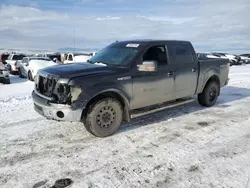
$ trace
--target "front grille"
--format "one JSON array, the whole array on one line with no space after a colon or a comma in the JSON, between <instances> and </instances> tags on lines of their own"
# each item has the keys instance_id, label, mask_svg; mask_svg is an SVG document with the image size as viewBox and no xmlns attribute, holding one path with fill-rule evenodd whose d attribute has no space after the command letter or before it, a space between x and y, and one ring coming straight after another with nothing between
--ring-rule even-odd
<instances>
[{"instance_id":1,"label":"front grille","mask_svg":"<svg viewBox=\"0 0 250 188\"><path fill-rule=\"evenodd\" d=\"M52 97L53 91L55 87L58 80L57 78L50 76L44 77L40 75L39 74L38 83L36 83L36 88L38 92L48 97Z\"/></svg>"}]
</instances>

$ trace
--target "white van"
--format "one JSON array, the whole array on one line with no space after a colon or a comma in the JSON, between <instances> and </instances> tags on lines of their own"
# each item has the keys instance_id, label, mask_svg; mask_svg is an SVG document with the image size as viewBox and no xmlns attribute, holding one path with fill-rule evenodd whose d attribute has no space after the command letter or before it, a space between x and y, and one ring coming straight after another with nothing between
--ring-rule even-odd
<instances>
[{"instance_id":1,"label":"white van","mask_svg":"<svg viewBox=\"0 0 250 188\"><path fill-rule=\"evenodd\" d=\"M63 63L65 64L69 63L82 62L87 62L88 58L89 59L97 53L93 52L91 53L69 53L65 55L65 58Z\"/></svg>"}]
</instances>

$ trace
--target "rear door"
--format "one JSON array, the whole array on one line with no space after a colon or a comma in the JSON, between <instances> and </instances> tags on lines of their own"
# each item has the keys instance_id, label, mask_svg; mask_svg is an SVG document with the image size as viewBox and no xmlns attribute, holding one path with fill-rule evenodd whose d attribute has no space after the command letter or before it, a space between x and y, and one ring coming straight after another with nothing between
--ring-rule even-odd
<instances>
[{"instance_id":1,"label":"rear door","mask_svg":"<svg viewBox=\"0 0 250 188\"><path fill-rule=\"evenodd\" d=\"M177 99L189 96L195 94L198 80L198 63L196 58L195 57L196 55L190 43L188 42L171 42L168 47L170 56L170 57L174 65L174 98Z\"/></svg>"},{"instance_id":2,"label":"rear door","mask_svg":"<svg viewBox=\"0 0 250 188\"><path fill-rule=\"evenodd\" d=\"M144 61L157 61L158 65L157 70L153 72L141 72L136 68L132 74L133 86L133 92L132 109L136 109L157 104L164 102L169 101L173 99L173 91L174 91L173 87L174 85L173 70L168 61L165 44L158 45L150 46L137 63L137 67L139 65Z\"/></svg>"}]
</instances>

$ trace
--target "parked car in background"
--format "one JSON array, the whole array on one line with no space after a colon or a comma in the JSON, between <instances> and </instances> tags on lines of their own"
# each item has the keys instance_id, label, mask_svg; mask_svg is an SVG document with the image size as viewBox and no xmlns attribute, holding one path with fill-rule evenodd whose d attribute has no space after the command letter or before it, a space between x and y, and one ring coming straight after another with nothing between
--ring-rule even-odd
<instances>
[{"instance_id":1,"label":"parked car in background","mask_svg":"<svg viewBox=\"0 0 250 188\"><path fill-rule=\"evenodd\" d=\"M53 61L59 63L63 63L64 59L63 61L64 54L60 53L47 53L45 54L40 54L36 56L39 57L47 57L51 59Z\"/></svg>"},{"instance_id":2,"label":"parked car in background","mask_svg":"<svg viewBox=\"0 0 250 188\"><path fill-rule=\"evenodd\" d=\"M47 54L47 58L48 57L53 61L59 64L62 64L63 62L63 54L59 53L56 53L52 54Z\"/></svg>"},{"instance_id":3,"label":"parked car in background","mask_svg":"<svg viewBox=\"0 0 250 188\"><path fill-rule=\"evenodd\" d=\"M65 54L64 62L63 63L65 64L79 62L87 62L87 60L91 58L94 54L95 56L95 53L67 53L69 54Z\"/></svg>"},{"instance_id":4,"label":"parked car in background","mask_svg":"<svg viewBox=\"0 0 250 188\"><path fill-rule=\"evenodd\" d=\"M229 59L231 67L233 65L240 65L244 62L242 62L240 56L235 55L226 53L212 53L213 55L218 56L221 58L226 59L226 58Z\"/></svg>"},{"instance_id":5,"label":"parked car in background","mask_svg":"<svg viewBox=\"0 0 250 188\"><path fill-rule=\"evenodd\" d=\"M234 65L236 61L232 60L229 59L225 54L221 53L216 53L212 52L211 54L218 57L219 58L224 59L228 59L230 63L230 66Z\"/></svg>"},{"instance_id":6,"label":"parked car in background","mask_svg":"<svg viewBox=\"0 0 250 188\"><path fill-rule=\"evenodd\" d=\"M198 101L201 105L209 107L215 104L220 93L220 88L228 84L229 63L229 59L218 59L198 60L194 49L191 43L186 41L146 40L134 40L132 41L123 41L112 43L103 49L85 63L75 63L64 65L60 65L46 68L39 71L35 80L34 90L32 94L35 110L41 115L51 119L62 121L68 121L83 122L87 131L96 136L101 137L105 137L114 134L119 128L122 121L130 121L131 114L137 110L147 110L149 106L156 106L163 103L168 102L173 105L180 104L181 99L198 94Z\"/></svg>"},{"instance_id":7,"label":"parked car in background","mask_svg":"<svg viewBox=\"0 0 250 188\"><path fill-rule=\"evenodd\" d=\"M6 64L7 68L10 72L12 74L18 74L18 71L17 64L22 61L23 58L27 56L23 54L10 54L7 59L6 62L7 63L3 62Z\"/></svg>"},{"instance_id":8,"label":"parked car in background","mask_svg":"<svg viewBox=\"0 0 250 188\"><path fill-rule=\"evenodd\" d=\"M228 59L230 58L226 57L226 55L222 53L216 53L212 52L211 54L220 58L224 59Z\"/></svg>"},{"instance_id":9,"label":"parked car in background","mask_svg":"<svg viewBox=\"0 0 250 188\"><path fill-rule=\"evenodd\" d=\"M216 56L215 56L210 53L197 53L197 56L198 60L214 59L218 59L220 57Z\"/></svg>"},{"instance_id":10,"label":"parked car in background","mask_svg":"<svg viewBox=\"0 0 250 188\"><path fill-rule=\"evenodd\" d=\"M6 84L10 84L9 72L6 67L1 61L0 64L0 83Z\"/></svg>"},{"instance_id":11,"label":"parked car in background","mask_svg":"<svg viewBox=\"0 0 250 188\"><path fill-rule=\"evenodd\" d=\"M243 62L241 60L240 56L239 56L232 54L227 54L226 52L225 56L229 58L228 59L232 61L234 65L241 65Z\"/></svg>"},{"instance_id":12,"label":"parked car in background","mask_svg":"<svg viewBox=\"0 0 250 188\"><path fill-rule=\"evenodd\" d=\"M57 65L56 63L49 58L47 57L24 57L22 61L18 63L17 68L18 66L19 77L22 78L26 77L33 82L36 75L38 70L47 67Z\"/></svg>"},{"instance_id":13,"label":"parked car in background","mask_svg":"<svg viewBox=\"0 0 250 188\"><path fill-rule=\"evenodd\" d=\"M8 53L3 53L1 54L0 55L0 62L4 63L4 61L5 63L9 55Z\"/></svg>"},{"instance_id":14,"label":"parked car in background","mask_svg":"<svg viewBox=\"0 0 250 188\"><path fill-rule=\"evenodd\" d=\"M243 62L247 64L250 64L250 54L241 54L240 56Z\"/></svg>"}]
</instances>

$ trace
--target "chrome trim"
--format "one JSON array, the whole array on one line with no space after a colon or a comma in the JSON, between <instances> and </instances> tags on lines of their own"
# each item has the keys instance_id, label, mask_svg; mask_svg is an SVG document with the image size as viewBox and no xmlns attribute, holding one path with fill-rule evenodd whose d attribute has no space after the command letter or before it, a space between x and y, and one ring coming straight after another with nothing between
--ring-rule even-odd
<instances>
[{"instance_id":1,"label":"chrome trim","mask_svg":"<svg viewBox=\"0 0 250 188\"><path fill-rule=\"evenodd\" d=\"M36 87L34 90L37 95L41 97L50 101L54 100L53 99L52 97L48 97L44 95L43 95L37 91Z\"/></svg>"}]
</instances>

